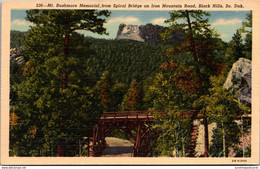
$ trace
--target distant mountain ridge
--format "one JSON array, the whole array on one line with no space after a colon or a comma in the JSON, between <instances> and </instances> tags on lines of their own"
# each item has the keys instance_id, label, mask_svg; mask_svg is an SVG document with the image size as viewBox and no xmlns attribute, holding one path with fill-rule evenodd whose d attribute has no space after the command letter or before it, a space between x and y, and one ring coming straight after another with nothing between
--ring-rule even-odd
<instances>
[{"instance_id":1,"label":"distant mountain ridge","mask_svg":"<svg viewBox=\"0 0 260 169\"><path fill-rule=\"evenodd\" d=\"M10 32L11 37L9 38L11 38L10 41L10 48L22 48L23 44L22 43L25 38L26 34L26 32L17 31L15 30L11 30L11 34Z\"/></svg>"}]
</instances>

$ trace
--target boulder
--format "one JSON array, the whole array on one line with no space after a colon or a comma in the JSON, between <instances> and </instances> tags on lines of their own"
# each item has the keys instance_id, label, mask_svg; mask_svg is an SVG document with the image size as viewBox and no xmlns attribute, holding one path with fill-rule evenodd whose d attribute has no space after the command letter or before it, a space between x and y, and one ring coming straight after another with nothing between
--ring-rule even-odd
<instances>
[{"instance_id":1,"label":"boulder","mask_svg":"<svg viewBox=\"0 0 260 169\"><path fill-rule=\"evenodd\" d=\"M12 48L11 50L10 48L10 60L18 64L23 64L25 61L23 56L22 55L22 51L16 48Z\"/></svg>"},{"instance_id":2,"label":"boulder","mask_svg":"<svg viewBox=\"0 0 260 169\"><path fill-rule=\"evenodd\" d=\"M251 104L251 100L252 80L252 70L251 61L247 59L243 58L240 58L238 61L233 64L232 68L229 73L225 83L223 87L230 90L236 92L234 93L238 95L239 102L244 103Z\"/></svg>"}]
</instances>

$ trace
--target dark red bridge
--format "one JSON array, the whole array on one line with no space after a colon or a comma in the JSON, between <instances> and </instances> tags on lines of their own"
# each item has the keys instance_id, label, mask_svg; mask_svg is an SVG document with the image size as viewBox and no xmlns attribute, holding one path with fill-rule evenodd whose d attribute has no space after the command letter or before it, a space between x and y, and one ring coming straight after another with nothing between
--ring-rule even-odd
<instances>
[{"instance_id":1,"label":"dark red bridge","mask_svg":"<svg viewBox=\"0 0 260 169\"><path fill-rule=\"evenodd\" d=\"M149 149L149 144L150 146L151 139L158 137L159 132L151 132L150 128L150 124L154 121L154 115L157 114L165 115L168 113L163 110L147 110L143 111L133 111L111 112L107 112L103 113L99 119L97 124L93 127L93 137L89 141L88 149L89 153L89 156L100 156L102 152L106 147L106 143L105 138L112 132L116 129L120 129L126 132L134 140L134 147L132 152L132 156L139 157L150 156L151 152ZM180 117L184 117L193 118L196 111L194 110L188 110L179 114Z\"/></svg>"}]
</instances>

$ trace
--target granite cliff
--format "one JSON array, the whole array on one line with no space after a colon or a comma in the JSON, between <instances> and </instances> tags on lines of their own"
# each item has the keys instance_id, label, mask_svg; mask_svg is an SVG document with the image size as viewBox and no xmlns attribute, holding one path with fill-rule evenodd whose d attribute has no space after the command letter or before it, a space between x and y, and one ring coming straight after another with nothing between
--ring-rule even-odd
<instances>
[{"instance_id":1,"label":"granite cliff","mask_svg":"<svg viewBox=\"0 0 260 169\"><path fill-rule=\"evenodd\" d=\"M236 94L238 94L238 98L241 103L246 103L251 104L251 93L252 87L251 83L252 75L252 70L251 61L247 59L243 58L241 58L233 64L232 68L229 73L225 83L223 87L232 91L235 91Z\"/></svg>"}]
</instances>

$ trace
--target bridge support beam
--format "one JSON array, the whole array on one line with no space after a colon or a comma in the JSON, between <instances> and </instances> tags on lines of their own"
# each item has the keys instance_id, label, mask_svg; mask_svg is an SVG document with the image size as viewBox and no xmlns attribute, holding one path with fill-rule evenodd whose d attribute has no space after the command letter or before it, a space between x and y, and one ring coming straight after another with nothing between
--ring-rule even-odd
<instances>
[{"instance_id":1,"label":"bridge support beam","mask_svg":"<svg viewBox=\"0 0 260 169\"><path fill-rule=\"evenodd\" d=\"M150 138L151 134L148 126L147 127L145 123L140 123L137 128L136 134L137 133L134 146L132 153L134 157L146 157L151 155L151 152L149 148L150 144Z\"/></svg>"}]
</instances>

